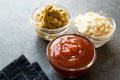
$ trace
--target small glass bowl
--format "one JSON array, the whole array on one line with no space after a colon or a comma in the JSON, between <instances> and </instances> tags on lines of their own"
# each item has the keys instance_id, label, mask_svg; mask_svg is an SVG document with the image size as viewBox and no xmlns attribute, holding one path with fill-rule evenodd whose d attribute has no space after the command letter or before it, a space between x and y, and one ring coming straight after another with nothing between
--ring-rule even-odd
<instances>
[{"instance_id":1,"label":"small glass bowl","mask_svg":"<svg viewBox=\"0 0 120 80\"><path fill-rule=\"evenodd\" d=\"M65 78L72 79L74 79L82 76L89 71L95 62L97 57L96 50L94 45L90 40L83 36L75 34L64 34L66 35L62 35L54 39L48 44L46 52L47 54L48 59L51 65L57 73L61 76ZM54 50L56 49L50 50L53 48L50 46L55 46L55 45L59 43L57 42L61 42L60 39L61 41L61 37L65 37L64 40L64 41L69 43L67 39L66 40L66 36L77 36L82 39L86 40L87 41L82 41L82 43L86 42L88 43L87 46L89 43L92 48L91 51L92 49L93 53L91 61L86 65L82 67L78 68L67 68L63 66L62 65L62 64L59 64L59 65L55 63L63 61L63 60L60 59L63 58L66 60L65 57L67 58L68 56L63 55L65 54L60 53L60 56L57 50L56 52L58 53L54 53ZM86 51L83 50L83 53L79 53L77 54L82 56L80 57L81 56L77 57L83 60L85 59L84 63L86 63L86 62L88 58L89 55L89 59L91 55L88 53L84 54ZM72 64L70 62L69 61L64 63L64 62L62 63L65 64L71 64L71 65L73 64L79 64L80 67L82 65L77 62L81 61L82 60L77 61L79 60L76 61L73 63ZM87 47L86 44L81 44L81 46L86 46L81 48L84 48L82 49L88 48L86 49L91 49ZM55 58L55 55L59 55L59 57ZM84 55L88 56L86 57L86 59ZM63 45L62 43L61 46ZM73 51L72 54L73 56ZM60 52L62 52L61 50ZM62 58L61 56L62 54ZM52 54L53 53L55 54Z\"/></svg>"},{"instance_id":2,"label":"small glass bowl","mask_svg":"<svg viewBox=\"0 0 120 80\"><path fill-rule=\"evenodd\" d=\"M69 9L67 9L63 6L57 4L53 4L56 8L60 8L66 11L67 13L67 15L68 23L64 26L60 28L54 29L49 29L41 28L37 25L36 24L36 20L35 19L36 13L40 11L40 9L44 6L40 6L34 9L30 17L31 19L31 21L33 25L34 30L35 30L39 37L40 36L42 39L50 41L54 39L56 37L61 35L66 34L69 28L69 27L72 17L71 13L67 10Z\"/></svg>"},{"instance_id":3,"label":"small glass bowl","mask_svg":"<svg viewBox=\"0 0 120 80\"><path fill-rule=\"evenodd\" d=\"M93 41L93 43L95 46L95 48L98 48L102 46L106 43L112 38L114 34L116 29L116 25L115 20L104 13L102 12L103 13L99 12L101 13L98 12L98 14L99 14L106 17L108 20L109 18L109 20L111 24L113 29L112 29L111 33L105 36L94 38L86 35L79 32L75 26L73 26L73 30L74 33L80 35L87 37L92 43ZM73 22L73 25L75 24L74 20Z\"/></svg>"}]
</instances>

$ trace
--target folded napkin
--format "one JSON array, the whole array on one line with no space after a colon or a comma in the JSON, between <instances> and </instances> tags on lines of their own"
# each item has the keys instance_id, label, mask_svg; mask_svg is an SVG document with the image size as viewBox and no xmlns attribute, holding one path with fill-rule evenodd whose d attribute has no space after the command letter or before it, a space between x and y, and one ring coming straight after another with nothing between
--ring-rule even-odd
<instances>
[{"instance_id":1,"label":"folded napkin","mask_svg":"<svg viewBox=\"0 0 120 80\"><path fill-rule=\"evenodd\" d=\"M48 78L42 70L37 62L30 64L30 63L26 58L24 55L21 55L20 57L9 64L4 68L0 71L0 80L50 80Z\"/></svg>"}]
</instances>

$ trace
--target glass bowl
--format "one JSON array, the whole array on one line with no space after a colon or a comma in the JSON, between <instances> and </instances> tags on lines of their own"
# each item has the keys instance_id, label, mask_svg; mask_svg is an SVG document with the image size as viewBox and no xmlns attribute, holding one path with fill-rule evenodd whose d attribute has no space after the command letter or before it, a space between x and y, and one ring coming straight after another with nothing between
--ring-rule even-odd
<instances>
[{"instance_id":1,"label":"glass bowl","mask_svg":"<svg viewBox=\"0 0 120 80\"><path fill-rule=\"evenodd\" d=\"M74 18L73 23L74 27L73 25L73 32L76 34L81 35L87 37L92 43L93 41L93 45L94 44L96 48L98 48L102 46L110 40L113 36L115 32L116 28L116 24L114 19L102 12L98 13L100 12L95 12L93 13L97 13L101 15L102 16L107 17L105 18L109 19L110 23L112 26L112 31L107 35L99 37L92 37L84 34L78 31L77 27L75 26L75 22L74 21L76 17ZM83 14L83 13L82 12L82 14ZM83 27L84 27L84 26L83 25Z\"/></svg>"},{"instance_id":2,"label":"glass bowl","mask_svg":"<svg viewBox=\"0 0 120 80\"><path fill-rule=\"evenodd\" d=\"M96 51L94 46L92 42L86 38L82 36L75 34L66 34L61 36L60 36L54 39L48 44L46 52L47 52L47 56L49 61L51 65L58 74L63 77L67 78L72 79L80 77L89 71L92 66L96 60Z\"/></svg>"},{"instance_id":3,"label":"glass bowl","mask_svg":"<svg viewBox=\"0 0 120 80\"><path fill-rule=\"evenodd\" d=\"M63 6L56 4L51 4L53 5L57 8L60 8L66 11L67 15L68 23L64 26L60 28L55 29L51 29L41 28L37 25L36 24L36 19L35 21L36 13L40 11L43 6L40 6L34 9L32 12L31 16L30 16L32 24L33 24L33 27L36 32L39 36L45 40L46 40L50 41L56 37L61 35L66 34L69 28L69 24L70 24L72 18L70 17L72 17L70 12L67 10L69 9L67 9Z\"/></svg>"}]
</instances>

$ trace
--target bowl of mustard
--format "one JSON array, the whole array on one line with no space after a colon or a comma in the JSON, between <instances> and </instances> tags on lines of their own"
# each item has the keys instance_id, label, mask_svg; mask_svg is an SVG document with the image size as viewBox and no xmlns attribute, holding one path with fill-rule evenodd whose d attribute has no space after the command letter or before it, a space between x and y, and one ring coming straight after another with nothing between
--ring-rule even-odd
<instances>
[{"instance_id":1,"label":"bowl of mustard","mask_svg":"<svg viewBox=\"0 0 120 80\"><path fill-rule=\"evenodd\" d=\"M39 36L43 39L46 40L50 41L57 37L61 35L66 34L69 28L69 25L71 21L71 13L67 10L69 9L67 9L63 6L56 4L45 4L47 5L40 6L36 8L32 11L32 13L30 17L31 18L31 22L33 26L34 29L38 35Z\"/></svg>"}]
</instances>

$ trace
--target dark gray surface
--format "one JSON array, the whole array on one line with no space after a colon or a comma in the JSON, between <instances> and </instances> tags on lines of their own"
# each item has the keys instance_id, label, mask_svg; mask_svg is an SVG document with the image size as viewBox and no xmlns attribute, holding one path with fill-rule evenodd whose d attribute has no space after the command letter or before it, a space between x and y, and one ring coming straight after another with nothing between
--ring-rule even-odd
<instances>
[{"instance_id":1,"label":"dark gray surface","mask_svg":"<svg viewBox=\"0 0 120 80\"><path fill-rule=\"evenodd\" d=\"M60 4L68 8L72 13L73 17L80 12L89 11L101 11L106 12L112 17L115 19L117 27L116 33L114 36L108 43L101 47L97 49L97 60L96 62L90 71L85 75L79 79L77 80L120 80L120 1L118 0L71 0L24 0L0 0L0 69L4 68L3 67L22 54L24 54L29 60L31 62L37 61L40 65L43 70L49 78L51 80L65 80L58 76L49 64L49 63L46 56L46 47L48 43L49 42L45 41L38 37L32 28L29 16L32 10L39 5L45 4L48 3L55 3Z\"/></svg>"}]
</instances>

